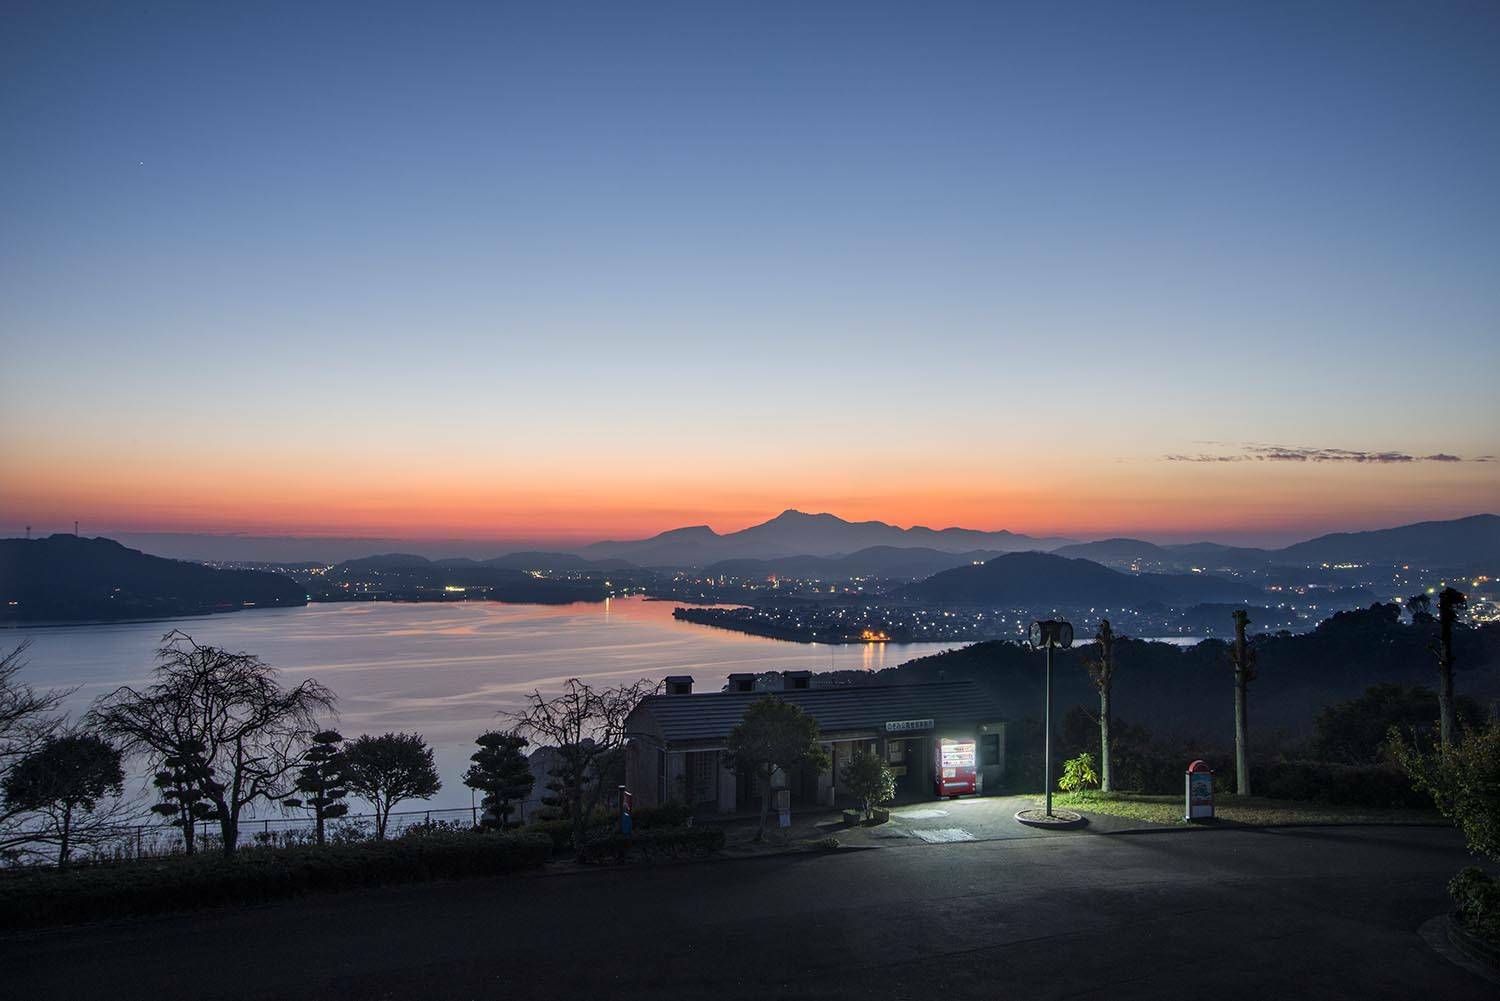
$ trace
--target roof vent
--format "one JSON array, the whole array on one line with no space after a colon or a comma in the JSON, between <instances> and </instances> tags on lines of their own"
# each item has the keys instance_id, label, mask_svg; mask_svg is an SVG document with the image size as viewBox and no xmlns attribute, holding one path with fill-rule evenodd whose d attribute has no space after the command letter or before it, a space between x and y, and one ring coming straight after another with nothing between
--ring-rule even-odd
<instances>
[{"instance_id":1,"label":"roof vent","mask_svg":"<svg viewBox=\"0 0 1500 1001\"><path fill-rule=\"evenodd\" d=\"M753 692L757 675L753 673L733 673L728 676L728 683L725 691L732 692Z\"/></svg>"},{"instance_id":2,"label":"roof vent","mask_svg":"<svg viewBox=\"0 0 1500 1001\"><path fill-rule=\"evenodd\" d=\"M694 680L692 676L680 675L682 676L669 676L665 679L667 695L691 695Z\"/></svg>"},{"instance_id":3,"label":"roof vent","mask_svg":"<svg viewBox=\"0 0 1500 1001\"><path fill-rule=\"evenodd\" d=\"M807 689L811 688L812 671L783 671L784 689L792 690Z\"/></svg>"}]
</instances>

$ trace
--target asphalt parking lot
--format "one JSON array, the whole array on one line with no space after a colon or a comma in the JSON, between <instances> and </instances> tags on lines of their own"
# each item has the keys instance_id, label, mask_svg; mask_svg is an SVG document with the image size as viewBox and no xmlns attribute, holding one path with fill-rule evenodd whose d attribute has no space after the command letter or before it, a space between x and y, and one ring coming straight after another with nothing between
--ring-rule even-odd
<instances>
[{"instance_id":1,"label":"asphalt parking lot","mask_svg":"<svg viewBox=\"0 0 1500 1001\"><path fill-rule=\"evenodd\" d=\"M949 843L1045 837L1052 833L1022 824L1015 819L1016 812L1036 805L1036 796L992 796L936 800L912 803L893 808L887 824L869 827L843 827L830 818L821 827L848 846L885 846L908 843ZM1170 829L1143 821L1092 814L1086 830L1093 833L1111 833L1125 830Z\"/></svg>"},{"instance_id":2,"label":"asphalt parking lot","mask_svg":"<svg viewBox=\"0 0 1500 1001\"><path fill-rule=\"evenodd\" d=\"M1079 998L1266 997L1495 999L1495 986L1443 959L1422 940L1417 928L1449 907L1443 884L1470 859L1451 829L1366 827L1165 831L1113 837L1079 831L930 845L915 837L869 850L654 865L385 888L269 905L0 937L0 993L16 998L223 999L314 997L322 999L621 998ZM908 822L981 827L958 811Z\"/></svg>"}]
</instances>

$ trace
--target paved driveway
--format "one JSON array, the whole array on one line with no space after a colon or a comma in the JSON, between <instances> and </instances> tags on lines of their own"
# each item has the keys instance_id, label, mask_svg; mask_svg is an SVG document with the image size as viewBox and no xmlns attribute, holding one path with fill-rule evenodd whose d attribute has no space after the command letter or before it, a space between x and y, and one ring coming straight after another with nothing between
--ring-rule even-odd
<instances>
[{"instance_id":1,"label":"paved driveway","mask_svg":"<svg viewBox=\"0 0 1500 1001\"><path fill-rule=\"evenodd\" d=\"M865 828L828 828L843 844L854 846L884 846L907 843L944 843L1056 836L1056 832L1048 832L1024 825L1014 819L1018 811L1035 806L1036 796L997 796L938 800L908 804L893 809L888 824ZM1160 826L1141 821L1107 816L1091 816L1087 830L1092 833L1106 833L1126 829L1148 829Z\"/></svg>"},{"instance_id":2,"label":"paved driveway","mask_svg":"<svg viewBox=\"0 0 1500 1001\"><path fill-rule=\"evenodd\" d=\"M1494 1000L1496 987L1436 956L1416 934L1420 923L1448 907L1443 882L1468 860L1455 833L1439 829L1296 829L1156 833L1110 837L1077 833L881 849L492 879L375 890L281 904L0 938L0 996L31 999L341 999L756 998L997 999L1328 998Z\"/></svg>"}]
</instances>

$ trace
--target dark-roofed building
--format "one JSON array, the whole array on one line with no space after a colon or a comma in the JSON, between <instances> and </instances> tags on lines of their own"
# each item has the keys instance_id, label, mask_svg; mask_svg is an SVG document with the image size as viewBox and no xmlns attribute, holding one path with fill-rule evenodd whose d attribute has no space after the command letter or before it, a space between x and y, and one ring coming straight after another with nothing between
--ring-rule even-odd
<instances>
[{"instance_id":1,"label":"dark-roofed building","mask_svg":"<svg viewBox=\"0 0 1500 1001\"><path fill-rule=\"evenodd\" d=\"M639 703L627 719L626 783L639 807L682 801L704 812L730 813L754 807L759 793L751 781L726 766L725 751L728 735L752 702L770 694L795 704L817 720L833 765L831 772L779 776L795 802L831 806L853 801L839 787L838 770L859 747L882 755L896 773L900 798L930 797L942 766L938 759L940 743L972 742L980 789L998 789L1004 771L1004 721L999 707L974 681L941 681L923 684L808 687L801 673L778 692L754 691L731 680L730 691L692 694L691 683L669 686L669 694L648 696Z\"/></svg>"}]
</instances>

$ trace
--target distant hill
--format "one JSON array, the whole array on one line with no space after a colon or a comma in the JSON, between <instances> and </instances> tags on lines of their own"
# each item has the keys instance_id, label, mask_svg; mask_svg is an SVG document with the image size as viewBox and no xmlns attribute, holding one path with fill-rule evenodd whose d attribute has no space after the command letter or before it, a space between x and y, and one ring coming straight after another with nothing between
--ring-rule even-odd
<instances>
[{"instance_id":1,"label":"distant hill","mask_svg":"<svg viewBox=\"0 0 1500 1001\"><path fill-rule=\"evenodd\" d=\"M1334 615L1310 632L1287 636L1257 635L1257 677L1250 690L1252 719L1269 745L1273 727L1307 734L1319 709L1332 702L1352 698L1377 682L1431 685L1435 677L1428 648L1431 632L1408 625L1397 606L1387 605ZM1206 744L1184 749L1186 761L1213 747L1231 744L1227 647L1221 636L1186 648L1128 638L1118 638L1115 651L1118 670L1113 692L1116 720L1149 727L1154 733L1193 735ZM938 679L972 679L984 686L1016 722L1041 716L1044 676L1038 654L1015 642L991 641L911 661L878 672L846 670L828 678L846 684L906 684ZM1500 694L1500 623L1475 627L1461 625L1455 633L1457 690L1486 702ZM1079 638L1073 649L1058 652L1054 672L1054 718L1065 719L1071 705L1097 710L1098 697L1082 660L1096 652L1092 643L1096 622L1074 622ZM1252 620L1275 615L1269 610L1251 609ZM1229 608L1208 611L1227 618Z\"/></svg>"},{"instance_id":2,"label":"distant hill","mask_svg":"<svg viewBox=\"0 0 1500 1001\"><path fill-rule=\"evenodd\" d=\"M1481 514L1449 521L1430 521L1381 530L1323 535L1274 552L1280 561L1306 563L1354 561L1391 563L1412 562L1428 566L1465 566L1500 562L1500 515Z\"/></svg>"},{"instance_id":3,"label":"distant hill","mask_svg":"<svg viewBox=\"0 0 1500 1001\"><path fill-rule=\"evenodd\" d=\"M402 569L445 568L487 568L503 570L599 570L630 569L632 564L620 559L594 560L586 559L575 554L550 552L518 552L481 561L468 558L451 558L431 560L418 555L399 553L379 554L345 561L336 565L332 571L341 574Z\"/></svg>"},{"instance_id":4,"label":"distant hill","mask_svg":"<svg viewBox=\"0 0 1500 1001\"><path fill-rule=\"evenodd\" d=\"M1394 564L1407 562L1420 567L1467 567L1500 563L1500 516L1483 514L1446 521L1432 521L1373 531L1328 534L1278 549L1234 547L1208 542L1160 546L1137 539L1116 538L1059 547L1053 554L1071 558L1083 558L1117 566L1138 561L1170 568L1204 568L1261 569L1271 567L1292 567L1345 562Z\"/></svg>"},{"instance_id":5,"label":"distant hill","mask_svg":"<svg viewBox=\"0 0 1500 1001\"><path fill-rule=\"evenodd\" d=\"M631 569L634 565L623 559L587 559L575 554L566 553L529 551L512 553L483 561L485 566L526 570L618 570Z\"/></svg>"},{"instance_id":6,"label":"distant hill","mask_svg":"<svg viewBox=\"0 0 1500 1001\"><path fill-rule=\"evenodd\" d=\"M787 556L839 556L874 547L926 548L951 553L964 553L979 550L1002 552L1055 548L1071 541L1065 539L1035 538L1006 531L989 532L957 528L935 530L921 525L906 530L880 521L850 522L829 513L810 514L789 509L769 521L733 533L719 534L707 526L693 526L669 531L643 540L598 542L577 551L589 558L623 558L639 566L703 566L732 558L765 559Z\"/></svg>"},{"instance_id":7,"label":"distant hill","mask_svg":"<svg viewBox=\"0 0 1500 1001\"><path fill-rule=\"evenodd\" d=\"M302 606L308 599L303 586L282 575L250 570L226 570L151 556L104 538L81 538L71 535L55 535L38 540L0 539L0 620L30 621L108 619L172 616L259 607Z\"/></svg>"},{"instance_id":8,"label":"distant hill","mask_svg":"<svg viewBox=\"0 0 1500 1001\"><path fill-rule=\"evenodd\" d=\"M1139 559L1161 562L1172 560L1172 554L1162 547L1142 540L1127 538L1113 538L1063 546L1053 551L1054 555L1074 559L1086 559L1098 562L1128 562Z\"/></svg>"},{"instance_id":9,"label":"distant hill","mask_svg":"<svg viewBox=\"0 0 1500 1001\"><path fill-rule=\"evenodd\" d=\"M388 569L400 567L418 567L431 565L432 561L419 555L400 553L387 553L347 560L337 565L338 570L353 571L380 569Z\"/></svg>"},{"instance_id":10,"label":"distant hill","mask_svg":"<svg viewBox=\"0 0 1500 1001\"><path fill-rule=\"evenodd\" d=\"M1263 596L1256 587L1208 574L1130 574L1118 572L1091 561L1042 553L1030 552L1001 555L985 563L947 570L896 592L900 598L932 605L1001 607L1076 606L1085 604L1107 606L1138 606L1152 602L1180 605L1219 601L1254 600Z\"/></svg>"},{"instance_id":11,"label":"distant hill","mask_svg":"<svg viewBox=\"0 0 1500 1001\"><path fill-rule=\"evenodd\" d=\"M807 556L782 557L771 559L733 559L716 562L704 568L707 574L743 577L764 577L771 576L840 579L856 577L878 577L899 580L919 580L950 568L986 561L1000 554L987 549L961 553L950 553L923 547L908 548L876 545L844 556L827 557Z\"/></svg>"},{"instance_id":12,"label":"distant hill","mask_svg":"<svg viewBox=\"0 0 1500 1001\"><path fill-rule=\"evenodd\" d=\"M422 601L460 600L479 598L518 603L551 604L603 601L609 593L601 579L560 579L533 576L532 570L577 568L543 566L523 554L516 566L494 565L505 560L478 562L459 558L434 562L407 554L388 554L346 561L331 568L316 580L318 600L371 599Z\"/></svg>"}]
</instances>

